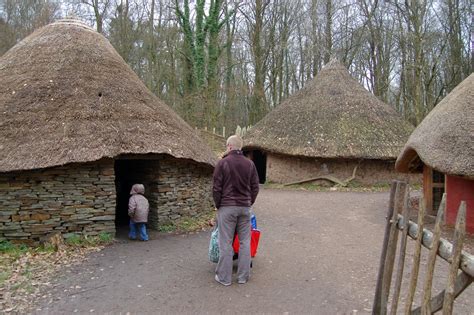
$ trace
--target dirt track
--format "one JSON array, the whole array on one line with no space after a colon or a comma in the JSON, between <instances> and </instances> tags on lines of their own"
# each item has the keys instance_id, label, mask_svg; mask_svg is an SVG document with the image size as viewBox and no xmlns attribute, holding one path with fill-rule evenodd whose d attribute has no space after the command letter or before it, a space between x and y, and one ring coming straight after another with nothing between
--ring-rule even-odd
<instances>
[{"instance_id":1,"label":"dirt track","mask_svg":"<svg viewBox=\"0 0 474 315\"><path fill-rule=\"evenodd\" d=\"M44 314L96 313L123 314L151 314L204 313L335 314L370 313L373 298L388 199L388 193L360 193L288 191L267 189L261 191L255 207L259 227L263 234L249 283L242 285L234 283L229 287L224 287L213 280L214 266L207 258L209 231L185 235L153 235L149 242L132 242L124 240L93 255L83 264L68 270L58 277L50 296L40 303L35 313ZM472 314L473 302L468 301L474 291L472 287L463 293L463 297L455 308L455 314Z\"/></svg>"}]
</instances>

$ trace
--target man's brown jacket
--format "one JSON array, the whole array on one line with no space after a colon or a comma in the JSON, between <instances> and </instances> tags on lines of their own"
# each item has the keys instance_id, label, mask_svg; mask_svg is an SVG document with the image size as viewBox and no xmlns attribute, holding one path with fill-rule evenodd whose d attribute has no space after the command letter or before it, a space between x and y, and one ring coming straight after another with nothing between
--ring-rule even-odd
<instances>
[{"instance_id":1,"label":"man's brown jacket","mask_svg":"<svg viewBox=\"0 0 474 315\"><path fill-rule=\"evenodd\" d=\"M224 206L250 206L255 202L259 189L259 180L256 168L253 162L245 157L242 151L238 150L231 150L224 158L220 160L215 168L213 176L213 197L216 208Z\"/></svg>"}]
</instances>

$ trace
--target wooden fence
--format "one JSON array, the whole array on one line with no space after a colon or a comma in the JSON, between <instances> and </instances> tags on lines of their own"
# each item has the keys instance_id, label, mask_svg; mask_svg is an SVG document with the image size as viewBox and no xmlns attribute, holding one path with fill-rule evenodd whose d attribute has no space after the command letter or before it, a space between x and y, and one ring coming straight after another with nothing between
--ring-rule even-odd
<instances>
[{"instance_id":1,"label":"wooden fence","mask_svg":"<svg viewBox=\"0 0 474 315\"><path fill-rule=\"evenodd\" d=\"M226 135L226 130L224 126L222 129L216 129L215 127L211 128L204 127L203 129L199 129L195 126L196 133L198 133L201 138L209 145L216 155L221 156L225 149L226 137L232 135L230 134ZM237 134L243 137L249 128L250 130L250 126L241 128L242 127L238 126L233 134Z\"/></svg>"},{"instance_id":2,"label":"wooden fence","mask_svg":"<svg viewBox=\"0 0 474 315\"><path fill-rule=\"evenodd\" d=\"M206 125L203 129L199 128L200 131L203 132L215 135L216 136L225 138L228 136L235 134L239 135L243 137L246 133L249 129L250 131L251 126L246 126L242 127L238 125L235 130L235 132L232 132L228 134L226 132L226 128L224 127L221 129L214 127L208 128ZM198 130L198 127L195 127L196 130Z\"/></svg>"},{"instance_id":3,"label":"wooden fence","mask_svg":"<svg viewBox=\"0 0 474 315\"><path fill-rule=\"evenodd\" d=\"M458 210L457 219L454 232L453 243L441 238L441 226L446 206L446 195L444 195L438 211L433 232L424 228L425 210L421 199L417 223L409 221L410 211L408 206L409 194L409 186L403 182L395 181L392 185L384 239L378 274L375 296L373 306L373 314L397 314L401 291L407 247L407 238L410 237L416 241L413 256L411 273L406 296L404 314L432 314L442 309L443 314L452 314L454 301L474 280L474 256L462 251L466 227L466 203L462 201ZM432 297L432 286L435 275L435 265L437 257L440 257L450 264L449 272L444 290ZM429 250L424 282L421 292L422 299L418 307L413 307L420 265L420 261L422 246ZM393 275L397 253L398 251L398 259L395 277ZM390 290L393 285L393 291L390 295ZM395 281L392 286L392 277Z\"/></svg>"}]
</instances>

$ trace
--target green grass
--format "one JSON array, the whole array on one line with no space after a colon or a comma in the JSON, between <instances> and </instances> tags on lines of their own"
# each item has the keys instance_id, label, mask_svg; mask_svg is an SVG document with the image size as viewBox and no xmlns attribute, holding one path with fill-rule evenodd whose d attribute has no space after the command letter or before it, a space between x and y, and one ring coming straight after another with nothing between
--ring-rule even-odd
<instances>
[{"instance_id":1,"label":"green grass","mask_svg":"<svg viewBox=\"0 0 474 315\"><path fill-rule=\"evenodd\" d=\"M162 224L159 225L158 230L161 232L166 233L170 233L176 231L177 228L176 227L171 221L170 223Z\"/></svg>"},{"instance_id":2,"label":"green grass","mask_svg":"<svg viewBox=\"0 0 474 315\"><path fill-rule=\"evenodd\" d=\"M23 244L19 244L19 245L11 243L10 241L3 240L1 241L0 242L0 253L9 254L14 256L17 255L21 254L27 251L29 247Z\"/></svg>"},{"instance_id":3,"label":"green grass","mask_svg":"<svg viewBox=\"0 0 474 315\"><path fill-rule=\"evenodd\" d=\"M113 236L109 233L108 233L103 232L98 235L98 238L101 243L105 243L107 244L113 241Z\"/></svg>"},{"instance_id":4,"label":"green grass","mask_svg":"<svg viewBox=\"0 0 474 315\"><path fill-rule=\"evenodd\" d=\"M65 243L72 246L82 246L84 242L85 238L80 236L81 235L76 234L72 234L72 235L66 237L65 239Z\"/></svg>"},{"instance_id":5,"label":"green grass","mask_svg":"<svg viewBox=\"0 0 474 315\"><path fill-rule=\"evenodd\" d=\"M68 235L65 239L65 243L70 246L74 246L83 247L91 246L106 245L111 243L114 239L112 235L108 233L103 232L96 236L91 236L75 234Z\"/></svg>"},{"instance_id":6,"label":"green grass","mask_svg":"<svg viewBox=\"0 0 474 315\"><path fill-rule=\"evenodd\" d=\"M3 284L6 280L10 278L11 274L11 272L9 271L4 271L0 272L0 286L3 285Z\"/></svg>"},{"instance_id":7,"label":"green grass","mask_svg":"<svg viewBox=\"0 0 474 315\"><path fill-rule=\"evenodd\" d=\"M158 229L160 232L169 233L177 232L178 233L183 233L197 231L209 227L209 221L213 219L217 213L213 210L203 213L198 216L194 217L181 217L176 220L159 225Z\"/></svg>"}]
</instances>

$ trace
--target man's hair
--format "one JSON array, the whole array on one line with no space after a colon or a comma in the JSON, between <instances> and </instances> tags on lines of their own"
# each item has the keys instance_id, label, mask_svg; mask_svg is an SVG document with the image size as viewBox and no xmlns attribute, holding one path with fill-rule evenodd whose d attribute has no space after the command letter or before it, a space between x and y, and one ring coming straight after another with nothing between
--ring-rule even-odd
<instances>
[{"instance_id":1,"label":"man's hair","mask_svg":"<svg viewBox=\"0 0 474 315\"><path fill-rule=\"evenodd\" d=\"M227 140L226 144L231 146L233 150L239 150L242 148L243 144L243 142L242 138L238 135L231 135Z\"/></svg>"}]
</instances>

